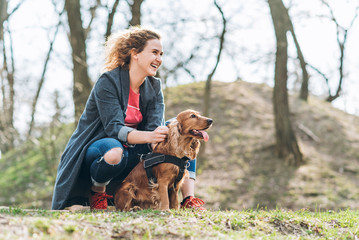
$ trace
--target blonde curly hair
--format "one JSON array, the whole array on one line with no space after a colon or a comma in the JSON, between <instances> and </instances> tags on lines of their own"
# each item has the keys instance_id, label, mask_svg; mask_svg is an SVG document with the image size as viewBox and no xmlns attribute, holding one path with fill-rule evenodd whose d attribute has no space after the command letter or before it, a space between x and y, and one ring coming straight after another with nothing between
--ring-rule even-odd
<instances>
[{"instance_id":1,"label":"blonde curly hair","mask_svg":"<svg viewBox=\"0 0 359 240\"><path fill-rule=\"evenodd\" d=\"M157 33L152 30L148 29L141 28L140 26L134 26L124 32L117 32L110 35L107 40L105 44L105 63L102 71L110 71L120 66L124 69L128 69L129 67L131 56L131 50L134 49L138 53L142 52L148 40L157 39L161 40L161 36Z\"/></svg>"}]
</instances>

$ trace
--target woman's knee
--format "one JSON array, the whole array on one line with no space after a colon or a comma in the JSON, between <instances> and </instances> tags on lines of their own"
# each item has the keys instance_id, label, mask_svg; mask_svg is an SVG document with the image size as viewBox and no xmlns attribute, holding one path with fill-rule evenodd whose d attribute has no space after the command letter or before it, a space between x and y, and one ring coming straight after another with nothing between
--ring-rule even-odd
<instances>
[{"instance_id":1,"label":"woman's knee","mask_svg":"<svg viewBox=\"0 0 359 240\"><path fill-rule=\"evenodd\" d=\"M104 156L104 159L108 164L115 165L121 162L123 155L123 149L119 147L115 148L113 148L107 152Z\"/></svg>"}]
</instances>

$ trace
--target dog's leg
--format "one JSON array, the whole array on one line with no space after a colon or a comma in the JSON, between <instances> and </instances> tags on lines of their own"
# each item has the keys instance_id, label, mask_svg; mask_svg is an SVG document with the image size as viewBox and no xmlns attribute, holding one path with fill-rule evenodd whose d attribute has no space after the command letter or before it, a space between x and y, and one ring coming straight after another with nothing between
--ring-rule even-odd
<instances>
[{"instance_id":1,"label":"dog's leg","mask_svg":"<svg viewBox=\"0 0 359 240\"><path fill-rule=\"evenodd\" d=\"M178 189L176 189L173 187L172 186L169 190L169 205L170 209L173 209L177 210L179 209L178 196Z\"/></svg>"},{"instance_id":2,"label":"dog's leg","mask_svg":"<svg viewBox=\"0 0 359 240\"><path fill-rule=\"evenodd\" d=\"M168 190L168 186L167 182L166 184L159 182L158 183L159 187L158 189L160 197L160 210L169 210L169 203Z\"/></svg>"}]
</instances>

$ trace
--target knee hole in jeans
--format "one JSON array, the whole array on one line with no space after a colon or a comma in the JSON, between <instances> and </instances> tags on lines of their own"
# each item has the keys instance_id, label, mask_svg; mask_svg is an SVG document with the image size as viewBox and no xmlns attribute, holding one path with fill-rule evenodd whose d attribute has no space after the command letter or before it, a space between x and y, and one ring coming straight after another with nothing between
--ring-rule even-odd
<instances>
[{"instance_id":1,"label":"knee hole in jeans","mask_svg":"<svg viewBox=\"0 0 359 240\"><path fill-rule=\"evenodd\" d=\"M115 165L121 162L121 160L123 156L123 152L122 148L117 147L119 148L114 148L110 150L104 155L104 159L108 164Z\"/></svg>"}]
</instances>

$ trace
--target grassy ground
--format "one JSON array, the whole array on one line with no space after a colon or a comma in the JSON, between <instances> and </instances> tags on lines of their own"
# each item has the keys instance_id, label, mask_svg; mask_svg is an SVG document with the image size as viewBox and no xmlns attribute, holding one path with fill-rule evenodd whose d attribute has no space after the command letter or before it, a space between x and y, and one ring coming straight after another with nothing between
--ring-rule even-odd
<instances>
[{"instance_id":1,"label":"grassy ground","mask_svg":"<svg viewBox=\"0 0 359 240\"><path fill-rule=\"evenodd\" d=\"M347 210L338 212L330 211L323 212L319 211L313 212L307 210L291 211L277 209L268 211L264 210L228 211L207 211L202 213L187 211L177 211L163 212L150 210L135 212L118 212L114 211L102 212L80 211L82 212L36 210L25 210L18 208L1 208L0 213L0 239L359 239L359 212Z\"/></svg>"}]
</instances>

